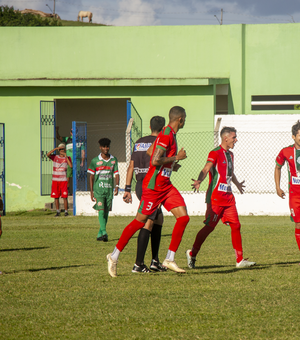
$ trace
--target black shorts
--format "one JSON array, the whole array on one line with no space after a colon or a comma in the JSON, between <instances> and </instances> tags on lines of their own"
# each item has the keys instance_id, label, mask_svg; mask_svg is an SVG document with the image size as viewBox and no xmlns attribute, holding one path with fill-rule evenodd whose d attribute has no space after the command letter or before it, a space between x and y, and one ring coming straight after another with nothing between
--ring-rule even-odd
<instances>
[{"instance_id":1,"label":"black shorts","mask_svg":"<svg viewBox=\"0 0 300 340\"><path fill-rule=\"evenodd\" d=\"M137 181L136 184L135 193L136 191L136 196L137 196L139 200L141 200L142 194L142 182L144 181ZM152 220L156 220L161 213L162 215L162 211L161 208L157 208L152 214L147 217Z\"/></svg>"}]
</instances>

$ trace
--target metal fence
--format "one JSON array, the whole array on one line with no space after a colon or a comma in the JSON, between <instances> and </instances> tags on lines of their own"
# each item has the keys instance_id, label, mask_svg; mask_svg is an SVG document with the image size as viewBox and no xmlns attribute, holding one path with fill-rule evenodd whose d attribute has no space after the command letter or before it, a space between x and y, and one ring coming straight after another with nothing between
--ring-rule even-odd
<instances>
[{"instance_id":1,"label":"metal fence","mask_svg":"<svg viewBox=\"0 0 300 340\"><path fill-rule=\"evenodd\" d=\"M268 194L275 193L274 172L276 156L282 148L292 144L291 132L238 132L238 141L233 149L234 157L234 171L236 176L239 181L245 180L245 193ZM196 179L206 162L208 154L214 147L218 146L220 142L218 134L212 131L206 132L185 133L180 131L177 135L177 141L179 149L183 147L187 153L187 159L178 162L182 166L177 173L173 172L171 179L172 183L183 193L194 193L191 189L192 179ZM120 188L124 190L127 170L129 164L131 151L134 141L128 139L128 133L123 131L115 132L108 130L103 131L103 135L96 135L91 132L88 127L88 165L93 157L99 155L99 145L97 142L99 138L104 137L110 138L112 142L110 152L118 159L120 176ZM288 178L286 166L282 169L281 188L288 193ZM203 192L207 190L208 182L208 175L207 178L202 184L200 190ZM233 193L239 194L237 189L233 184Z\"/></svg>"}]
</instances>

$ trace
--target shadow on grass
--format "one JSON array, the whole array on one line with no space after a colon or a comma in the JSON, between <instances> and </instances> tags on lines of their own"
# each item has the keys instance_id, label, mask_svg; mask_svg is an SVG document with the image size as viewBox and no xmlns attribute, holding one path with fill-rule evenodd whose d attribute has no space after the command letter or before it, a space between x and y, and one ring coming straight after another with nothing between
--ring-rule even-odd
<instances>
[{"instance_id":1,"label":"shadow on grass","mask_svg":"<svg viewBox=\"0 0 300 340\"><path fill-rule=\"evenodd\" d=\"M9 272L2 272L5 274L12 274L24 272L32 272L47 271L58 270L72 268L87 267L92 266L96 266L93 264L89 264L87 265L73 265L65 266L55 267L41 268L31 269L21 270L17 270Z\"/></svg>"},{"instance_id":2,"label":"shadow on grass","mask_svg":"<svg viewBox=\"0 0 300 340\"><path fill-rule=\"evenodd\" d=\"M47 249L51 247L32 247L30 248L22 248L6 249L0 249L0 252L17 251L25 251L36 250Z\"/></svg>"}]
</instances>

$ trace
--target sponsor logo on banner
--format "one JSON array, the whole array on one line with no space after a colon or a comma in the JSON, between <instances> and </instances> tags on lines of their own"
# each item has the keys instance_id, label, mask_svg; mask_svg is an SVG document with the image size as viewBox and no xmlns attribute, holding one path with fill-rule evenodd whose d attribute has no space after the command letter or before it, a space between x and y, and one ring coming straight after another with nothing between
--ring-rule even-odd
<instances>
[{"instance_id":1,"label":"sponsor logo on banner","mask_svg":"<svg viewBox=\"0 0 300 340\"><path fill-rule=\"evenodd\" d=\"M218 189L218 191L227 192L231 192L231 186L228 185L223 183L220 183Z\"/></svg>"},{"instance_id":2,"label":"sponsor logo on banner","mask_svg":"<svg viewBox=\"0 0 300 340\"><path fill-rule=\"evenodd\" d=\"M300 177L294 177L293 175L292 180L292 184L295 185L300 185Z\"/></svg>"},{"instance_id":3,"label":"sponsor logo on banner","mask_svg":"<svg viewBox=\"0 0 300 340\"><path fill-rule=\"evenodd\" d=\"M168 168L164 168L162 172L162 176L166 177L170 177L172 172L172 170Z\"/></svg>"},{"instance_id":4,"label":"sponsor logo on banner","mask_svg":"<svg viewBox=\"0 0 300 340\"><path fill-rule=\"evenodd\" d=\"M150 147L152 143L137 143L136 145L135 143L134 151L147 151L149 147Z\"/></svg>"}]
</instances>

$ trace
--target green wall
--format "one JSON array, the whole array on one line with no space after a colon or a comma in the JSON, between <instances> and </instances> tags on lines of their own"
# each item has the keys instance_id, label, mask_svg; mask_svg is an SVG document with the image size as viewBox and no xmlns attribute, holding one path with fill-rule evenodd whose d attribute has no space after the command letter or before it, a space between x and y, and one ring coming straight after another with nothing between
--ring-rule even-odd
<instances>
[{"instance_id":1,"label":"green wall","mask_svg":"<svg viewBox=\"0 0 300 340\"><path fill-rule=\"evenodd\" d=\"M215 84L229 84L229 113L234 114L275 113L271 111L251 111L251 95L300 94L298 63L300 51L297 41L300 24L288 24L260 25L247 25L147 27L43 27L39 28L21 27L0 27L0 122L5 123L6 129L6 155L7 211L16 210L42 208L49 198L40 197L40 101L62 98L130 98L142 117L144 131L148 131L150 117L158 114L166 117L171 106L178 105L185 107L187 114L186 126L180 133L194 133L198 131L212 131L214 124L215 102ZM189 151L188 166L193 166L193 161L202 152L197 145ZM179 144L183 139L179 138Z\"/></svg>"}]
</instances>

